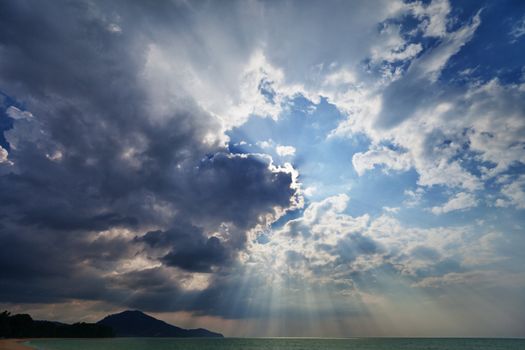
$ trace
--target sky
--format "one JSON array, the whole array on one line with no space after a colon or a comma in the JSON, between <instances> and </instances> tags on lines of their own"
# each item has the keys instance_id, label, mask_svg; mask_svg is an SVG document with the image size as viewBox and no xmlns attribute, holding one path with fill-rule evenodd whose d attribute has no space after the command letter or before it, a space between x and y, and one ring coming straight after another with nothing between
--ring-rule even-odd
<instances>
[{"instance_id":1,"label":"sky","mask_svg":"<svg viewBox=\"0 0 525 350\"><path fill-rule=\"evenodd\" d=\"M70 322L95 320L125 309L138 309L179 326L208 328L231 336L478 336L525 337L525 12L524 1L401 1L397 0L351 1L83 1L6 0L0 2L0 309L29 313L35 318Z\"/></svg>"}]
</instances>

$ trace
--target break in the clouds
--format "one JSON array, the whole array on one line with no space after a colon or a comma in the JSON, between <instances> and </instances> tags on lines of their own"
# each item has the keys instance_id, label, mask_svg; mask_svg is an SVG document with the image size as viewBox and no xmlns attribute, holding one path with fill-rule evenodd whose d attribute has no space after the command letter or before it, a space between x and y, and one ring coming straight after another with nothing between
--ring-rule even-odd
<instances>
[{"instance_id":1,"label":"break in the clouds","mask_svg":"<svg viewBox=\"0 0 525 350\"><path fill-rule=\"evenodd\" d=\"M519 1L480 2L418 1L231 1L218 3L205 1L2 1L0 7L0 303L3 307L59 320L96 319L106 312L130 307L158 313L178 324L208 326L230 335L306 335L310 336L413 335L525 336L521 325L525 323L524 219L525 197L525 66L524 4Z\"/></svg>"}]
</instances>

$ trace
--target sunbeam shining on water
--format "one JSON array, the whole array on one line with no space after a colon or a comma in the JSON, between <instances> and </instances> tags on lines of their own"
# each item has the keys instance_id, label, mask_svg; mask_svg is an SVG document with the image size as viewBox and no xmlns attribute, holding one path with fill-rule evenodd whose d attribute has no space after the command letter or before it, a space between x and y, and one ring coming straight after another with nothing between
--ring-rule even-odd
<instances>
[{"instance_id":1,"label":"sunbeam shining on water","mask_svg":"<svg viewBox=\"0 0 525 350\"><path fill-rule=\"evenodd\" d=\"M222 337L525 337L525 1L379 0L320 1L88 0L0 0L0 337L102 337L111 336ZM434 343L328 341L322 345L292 340L251 342L212 339L197 343L143 343L117 339L84 344L50 340L31 344L43 350L143 348L279 348L434 349ZM482 345L493 349L524 345L498 342ZM448 342L449 349L480 345Z\"/></svg>"}]
</instances>

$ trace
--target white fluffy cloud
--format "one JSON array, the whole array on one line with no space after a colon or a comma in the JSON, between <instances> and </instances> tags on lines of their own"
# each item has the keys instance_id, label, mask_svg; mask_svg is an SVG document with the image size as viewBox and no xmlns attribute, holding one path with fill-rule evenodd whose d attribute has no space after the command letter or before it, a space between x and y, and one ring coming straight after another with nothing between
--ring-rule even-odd
<instances>
[{"instance_id":1,"label":"white fluffy cloud","mask_svg":"<svg viewBox=\"0 0 525 350\"><path fill-rule=\"evenodd\" d=\"M472 81L465 86L449 92L437 81L450 58L460 51L473 37L481 22L480 13L476 14L471 21L452 31L448 30L450 7L447 1L435 1L427 5L417 3L412 5L412 12L422 21L419 28L425 35L442 38L437 46L427 50L419 57L413 58L407 71L393 71L390 79L382 80L380 85L357 83L351 80L347 85L341 84L322 91L341 110L348 114L349 118L338 126L331 136L351 136L362 132L373 141L369 150L354 154L352 161L357 173L361 175L379 165L389 169L403 171L413 168L419 173L418 185L429 187L437 185L466 190L470 192L483 189L487 180L498 176L513 164L525 162L524 144L525 126L523 111L525 96L525 84L503 84L497 78L484 82ZM390 143L403 151L394 151L380 145L385 142ZM449 207L437 208L433 212L447 211ZM465 167L469 161L475 168ZM505 205L506 201L500 200L498 205ZM459 204L457 199L451 204ZM474 205L471 199L468 205Z\"/></svg>"},{"instance_id":2,"label":"white fluffy cloud","mask_svg":"<svg viewBox=\"0 0 525 350\"><path fill-rule=\"evenodd\" d=\"M508 181L504 178L505 184L502 186L501 193L503 197L496 200L496 206L503 207L508 207L513 206L520 209L525 209L525 175L522 175L513 181Z\"/></svg>"},{"instance_id":3,"label":"white fluffy cloud","mask_svg":"<svg viewBox=\"0 0 525 350\"><path fill-rule=\"evenodd\" d=\"M437 215L447 213L452 211L463 210L469 209L477 206L478 202L473 194L464 192L460 192L455 195L449 199L446 203L441 206L435 206L431 208L432 213Z\"/></svg>"},{"instance_id":4,"label":"white fluffy cloud","mask_svg":"<svg viewBox=\"0 0 525 350\"><path fill-rule=\"evenodd\" d=\"M278 155L282 157L291 156L295 155L296 150L295 147L291 146L278 145L277 147L276 145L276 152Z\"/></svg>"},{"instance_id":5,"label":"white fluffy cloud","mask_svg":"<svg viewBox=\"0 0 525 350\"><path fill-rule=\"evenodd\" d=\"M9 162L8 157L8 152L4 148L0 146L0 163L7 163Z\"/></svg>"},{"instance_id":6,"label":"white fluffy cloud","mask_svg":"<svg viewBox=\"0 0 525 350\"><path fill-rule=\"evenodd\" d=\"M464 276L473 274L488 263L499 260L494 246L503 239L499 232L480 232L477 226L468 226L421 228L403 224L387 210L387 214L372 219L369 215L353 216L344 212L353 203L347 195L337 195L310 204L305 210L302 216L287 223L281 228L273 232L269 232L269 242L262 244L255 243L250 246L250 261L254 264L267 264L271 258L271 271L278 271L283 279L299 280L303 283L325 283L329 289L336 287L337 293L364 293L366 288L361 282L353 281L353 276L365 274L385 268L392 268L398 273L413 281L414 287L438 287L441 282L452 283ZM288 281L289 287L293 288L294 282ZM475 282L467 278L464 283Z\"/></svg>"},{"instance_id":7,"label":"white fluffy cloud","mask_svg":"<svg viewBox=\"0 0 525 350\"><path fill-rule=\"evenodd\" d=\"M409 170L412 166L412 160L409 153L400 153L386 147L376 147L367 151L354 154L352 158L352 163L358 175L363 175L367 170L371 170L377 165L384 165L385 170L391 170L404 171Z\"/></svg>"},{"instance_id":8,"label":"white fluffy cloud","mask_svg":"<svg viewBox=\"0 0 525 350\"><path fill-rule=\"evenodd\" d=\"M425 5L420 2L416 2L411 5L413 13L421 20L421 22L418 29L422 31L425 36L434 37L442 37L447 35L447 30L448 16L451 9L448 0L435 0Z\"/></svg>"},{"instance_id":9,"label":"white fluffy cloud","mask_svg":"<svg viewBox=\"0 0 525 350\"><path fill-rule=\"evenodd\" d=\"M10 106L6 111L6 114L11 118L16 120L23 119L29 119L33 118L33 114L28 111L23 111L18 108L14 106Z\"/></svg>"}]
</instances>

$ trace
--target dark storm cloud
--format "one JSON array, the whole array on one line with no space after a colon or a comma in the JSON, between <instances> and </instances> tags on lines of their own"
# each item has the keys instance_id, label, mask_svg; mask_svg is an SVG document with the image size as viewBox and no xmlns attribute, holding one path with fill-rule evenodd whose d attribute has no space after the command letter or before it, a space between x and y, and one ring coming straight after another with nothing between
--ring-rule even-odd
<instances>
[{"instance_id":1,"label":"dark storm cloud","mask_svg":"<svg viewBox=\"0 0 525 350\"><path fill-rule=\"evenodd\" d=\"M211 237L205 241L195 242L191 240L187 246L182 245L173 249L170 253L163 257L162 261L169 266L175 266L189 271L200 272L210 272L211 266L224 264L229 259L229 253L225 247L221 243L219 239L215 237Z\"/></svg>"},{"instance_id":2,"label":"dark storm cloud","mask_svg":"<svg viewBox=\"0 0 525 350\"><path fill-rule=\"evenodd\" d=\"M110 239L102 237L90 239L81 234L66 234L62 231L35 229L26 226L0 229L0 302L59 302L71 299L104 300L118 300L126 295L126 290L116 289L106 281L105 277L101 276L101 272L111 270L120 259L134 253L128 241L123 239Z\"/></svg>"},{"instance_id":3,"label":"dark storm cloud","mask_svg":"<svg viewBox=\"0 0 525 350\"><path fill-rule=\"evenodd\" d=\"M220 127L218 122L189 98L184 98L161 116L152 116L153 103L148 97L148 89L141 80L149 46L157 29L141 12L183 19L185 15L179 7L169 2L161 2L154 6L147 3L113 3L74 1L1 1L0 6L0 91L25 106L34 117L15 120L13 128L5 133L12 165L0 164L0 284L0 302L55 302L74 298L105 301L124 306L143 305L146 309L168 304L171 310L183 309L181 300L196 298L201 301L191 305L206 313L204 299L182 289L170 277L170 266L188 271L211 272L215 266L225 271L245 244L245 232L259 222L261 216L273 212L275 207L288 207L294 192L290 173L269 169L269 161L253 155L231 155L221 144L202 142L207 134L216 134ZM155 249L165 250L164 255L156 256L163 265L162 273L152 270L125 273L119 278L106 276L122 261ZM121 236L101 236L94 239L94 232L126 228L140 235L135 240ZM127 28L121 32L112 27L115 17ZM228 231L219 237L209 236L220 229L223 223ZM215 293L220 288L212 284L208 293ZM153 227L161 228L139 237Z\"/></svg>"},{"instance_id":4,"label":"dark storm cloud","mask_svg":"<svg viewBox=\"0 0 525 350\"><path fill-rule=\"evenodd\" d=\"M151 231L143 236L135 238L135 242L143 242L153 248L162 248L170 250L167 254L161 258L165 265L170 266L175 266L188 271L197 272L211 272L211 267L224 265L231 260L231 250L224 246L217 237L213 237L207 238L202 230L188 223L179 223L176 228L166 231Z\"/></svg>"},{"instance_id":5,"label":"dark storm cloud","mask_svg":"<svg viewBox=\"0 0 525 350\"><path fill-rule=\"evenodd\" d=\"M231 221L242 227L251 227L250 219L262 212L271 212L273 205L287 206L295 190L291 189L292 181L290 174L283 172L269 172L267 168L268 164L263 160L255 156L234 156L223 153L218 153L201 161L198 171L198 176L192 177L192 185L199 205L191 208L200 215L207 213L217 213L223 221ZM258 205L253 207L253 201L257 201Z\"/></svg>"}]
</instances>

